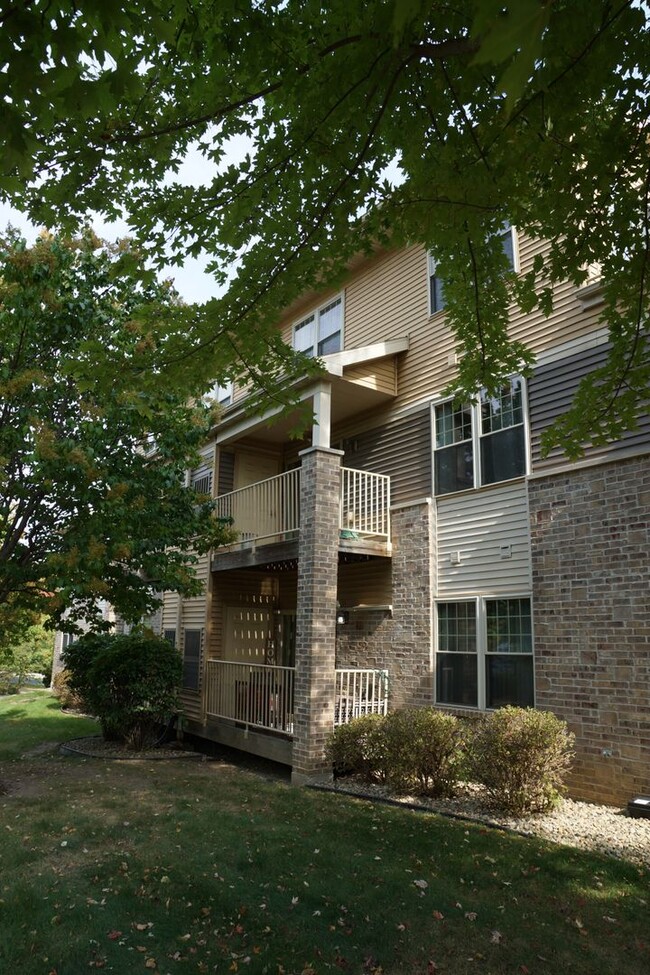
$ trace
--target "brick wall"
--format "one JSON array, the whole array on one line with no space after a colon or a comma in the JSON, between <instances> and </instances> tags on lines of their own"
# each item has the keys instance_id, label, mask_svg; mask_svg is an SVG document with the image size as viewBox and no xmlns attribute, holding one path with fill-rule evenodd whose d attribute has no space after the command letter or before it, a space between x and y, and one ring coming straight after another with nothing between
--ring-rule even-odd
<instances>
[{"instance_id":1,"label":"brick wall","mask_svg":"<svg viewBox=\"0 0 650 975\"><path fill-rule=\"evenodd\" d=\"M435 507L429 502L397 507L392 513L393 556L392 561L392 617L382 610L367 610L351 613L348 622L337 628L336 667L353 667L385 669L389 672L390 709L412 706L427 706L433 704L432 647L432 603L434 582L433 541Z\"/></svg>"},{"instance_id":2,"label":"brick wall","mask_svg":"<svg viewBox=\"0 0 650 975\"><path fill-rule=\"evenodd\" d=\"M650 793L650 457L645 457L529 481L534 607L536 686L536 704L565 718L576 736L576 759L569 789L574 797L622 804L634 793Z\"/></svg>"},{"instance_id":3,"label":"brick wall","mask_svg":"<svg viewBox=\"0 0 650 975\"><path fill-rule=\"evenodd\" d=\"M292 781L300 783L319 773L332 772L325 760L325 743L333 727L334 711L336 614L340 491L340 451L321 448L310 448L302 454L301 499L301 526L299 546L296 636L296 666L294 704L294 732L292 762Z\"/></svg>"}]
</instances>

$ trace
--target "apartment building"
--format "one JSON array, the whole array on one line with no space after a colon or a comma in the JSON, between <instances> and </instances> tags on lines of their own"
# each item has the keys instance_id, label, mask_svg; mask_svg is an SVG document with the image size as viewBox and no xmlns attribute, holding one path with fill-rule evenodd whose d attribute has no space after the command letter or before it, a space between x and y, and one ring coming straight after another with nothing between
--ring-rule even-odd
<instances>
[{"instance_id":1,"label":"apartment building","mask_svg":"<svg viewBox=\"0 0 650 975\"><path fill-rule=\"evenodd\" d=\"M288 344L322 358L326 373L297 385L300 398L314 410L312 434L300 442L291 438L292 417L250 416L244 409L246 390L218 388L224 413L191 483L217 498L217 515L232 525L236 540L200 561L205 594L189 601L166 594L161 629L183 654L185 727L194 733L288 763L298 783L325 771L324 743L334 725L361 713L412 705L437 707L469 718L507 703L548 709L565 718L576 735L576 759L570 787L574 797L619 803L650 787L650 653L648 532L650 500L650 417L644 416L635 432L570 464L558 451L542 459L539 439L547 426L566 409L581 377L604 361L608 345L597 276L581 287L557 286L552 315L512 313L511 334L536 352L535 373L527 380L513 375L494 399L478 392L476 403L458 407L442 395L458 368L454 339L445 323L444 288L426 251L416 246L359 260L341 290L306 297L278 324ZM542 245L507 230L502 243L515 271L526 272Z\"/></svg>"}]
</instances>

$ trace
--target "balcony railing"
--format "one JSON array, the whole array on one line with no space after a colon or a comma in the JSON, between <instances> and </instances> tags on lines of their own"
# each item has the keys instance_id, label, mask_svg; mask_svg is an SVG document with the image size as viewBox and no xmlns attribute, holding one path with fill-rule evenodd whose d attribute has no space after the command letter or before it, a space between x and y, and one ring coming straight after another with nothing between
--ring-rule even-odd
<instances>
[{"instance_id":1,"label":"balcony railing","mask_svg":"<svg viewBox=\"0 0 650 975\"><path fill-rule=\"evenodd\" d=\"M244 543L267 539L285 539L294 535L300 528L300 480L301 472L298 468L217 497L215 505L215 516L231 524ZM340 494L340 530L342 539L375 539L388 541L390 537L390 480L388 476L342 467Z\"/></svg>"},{"instance_id":2,"label":"balcony railing","mask_svg":"<svg viewBox=\"0 0 650 975\"><path fill-rule=\"evenodd\" d=\"M340 524L342 531L365 537L379 538L388 540L390 536L390 477L383 475L342 467L341 474Z\"/></svg>"},{"instance_id":3,"label":"balcony railing","mask_svg":"<svg viewBox=\"0 0 650 975\"><path fill-rule=\"evenodd\" d=\"M248 729L273 732L289 737L293 736L294 710L294 688L295 668L209 659L207 663L205 702L207 717L232 720ZM388 672L382 670L344 669L335 671L334 702L334 726L350 722L353 718L368 714L386 714L388 705Z\"/></svg>"},{"instance_id":4,"label":"balcony railing","mask_svg":"<svg viewBox=\"0 0 650 975\"><path fill-rule=\"evenodd\" d=\"M285 473L269 478L216 498L215 513L216 517L230 522L243 541L251 541L260 539L283 538L297 531L300 525L300 469L295 469Z\"/></svg>"}]
</instances>

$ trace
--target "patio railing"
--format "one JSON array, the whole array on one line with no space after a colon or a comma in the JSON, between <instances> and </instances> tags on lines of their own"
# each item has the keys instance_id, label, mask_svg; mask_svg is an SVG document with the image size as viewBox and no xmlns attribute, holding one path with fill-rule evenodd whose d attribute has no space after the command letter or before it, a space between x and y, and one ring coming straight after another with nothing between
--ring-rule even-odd
<instances>
[{"instance_id":1,"label":"patio railing","mask_svg":"<svg viewBox=\"0 0 650 975\"><path fill-rule=\"evenodd\" d=\"M254 730L272 731L285 736L292 736L294 717L294 690L295 668L208 659L207 664L205 703L207 717L228 719ZM388 704L388 671L353 669L337 669L335 673L335 687L334 726L344 724L359 716L372 713L386 714Z\"/></svg>"},{"instance_id":2,"label":"patio railing","mask_svg":"<svg viewBox=\"0 0 650 975\"><path fill-rule=\"evenodd\" d=\"M244 724L288 735L293 731L294 668L214 660L207 660L206 712L209 717L226 718Z\"/></svg>"},{"instance_id":3,"label":"patio railing","mask_svg":"<svg viewBox=\"0 0 650 975\"><path fill-rule=\"evenodd\" d=\"M388 707L388 670L336 669L335 715L335 726L348 723L354 718L369 714L386 714Z\"/></svg>"}]
</instances>

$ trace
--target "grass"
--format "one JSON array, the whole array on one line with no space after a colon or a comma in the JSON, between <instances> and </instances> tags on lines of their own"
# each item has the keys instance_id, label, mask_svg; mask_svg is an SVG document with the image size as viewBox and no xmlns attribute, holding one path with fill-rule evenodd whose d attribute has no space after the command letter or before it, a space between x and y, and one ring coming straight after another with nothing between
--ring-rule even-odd
<instances>
[{"instance_id":1,"label":"grass","mask_svg":"<svg viewBox=\"0 0 650 975\"><path fill-rule=\"evenodd\" d=\"M98 733L98 724L92 719L62 712L57 699L46 689L23 689L20 693L0 697L0 761L19 757L26 752L42 745L58 743L74 737L81 737Z\"/></svg>"},{"instance_id":2,"label":"grass","mask_svg":"<svg viewBox=\"0 0 650 975\"><path fill-rule=\"evenodd\" d=\"M558 973L647 975L650 965L648 926L649 873L624 863L437 817L289 786L285 781L237 768L223 761L109 762L51 755L5 764L0 777L15 772L15 792L0 799L0 971L34 975L74 975L98 969L125 975L249 972L253 975L310 975L341 971L366 975L554 975ZM5 748L6 726L0 718L0 749Z\"/></svg>"}]
</instances>

